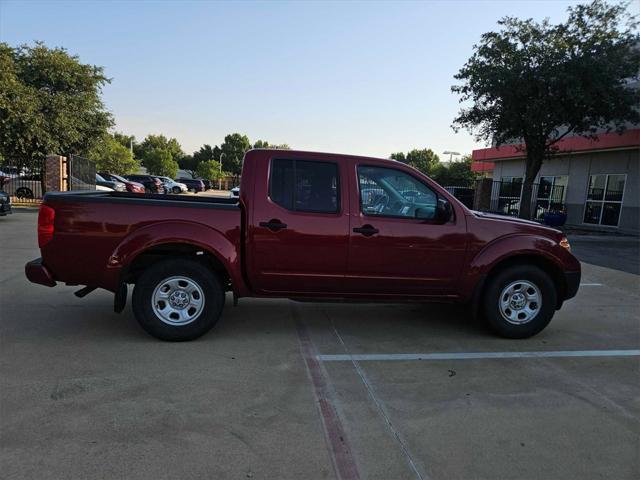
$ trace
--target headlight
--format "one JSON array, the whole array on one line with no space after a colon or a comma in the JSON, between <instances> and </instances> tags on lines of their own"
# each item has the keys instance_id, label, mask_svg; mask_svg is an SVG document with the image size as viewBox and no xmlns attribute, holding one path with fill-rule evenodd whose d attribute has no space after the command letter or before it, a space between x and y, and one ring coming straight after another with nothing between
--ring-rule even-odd
<instances>
[{"instance_id":1,"label":"headlight","mask_svg":"<svg viewBox=\"0 0 640 480\"><path fill-rule=\"evenodd\" d=\"M565 237L564 237L560 240L559 245L569 251L571 250L570 244L567 238Z\"/></svg>"}]
</instances>

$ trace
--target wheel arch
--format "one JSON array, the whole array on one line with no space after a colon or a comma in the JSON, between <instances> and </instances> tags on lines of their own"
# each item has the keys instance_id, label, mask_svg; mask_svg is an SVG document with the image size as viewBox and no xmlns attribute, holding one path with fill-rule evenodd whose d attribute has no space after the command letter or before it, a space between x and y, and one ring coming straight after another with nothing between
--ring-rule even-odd
<instances>
[{"instance_id":1,"label":"wheel arch","mask_svg":"<svg viewBox=\"0 0 640 480\"><path fill-rule=\"evenodd\" d=\"M561 268L557 263L545 256L535 253L522 253L505 257L492 264L482 276L474 291L473 300L473 306L474 316L479 315L481 301L488 287L493 279L503 271L514 266L521 265L530 265L538 268L550 276L558 293L557 297L556 310L560 308L564 299L567 287L565 277Z\"/></svg>"},{"instance_id":2,"label":"wheel arch","mask_svg":"<svg viewBox=\"0 0 640 480\"><path fill-rule=\"evenodd\" d=\"M245 290L241 272L239 253L237 247L222 233L210 227L196 223L179 221L158 223L137 230L120 243L108 260L107 270L117 277L112 280L119 285L126 283L134 283L141 270L149 265L167 258L176 257L189 257L205 264L219 275L224 286L239 294Z\"/></svg>"}]
</instances>

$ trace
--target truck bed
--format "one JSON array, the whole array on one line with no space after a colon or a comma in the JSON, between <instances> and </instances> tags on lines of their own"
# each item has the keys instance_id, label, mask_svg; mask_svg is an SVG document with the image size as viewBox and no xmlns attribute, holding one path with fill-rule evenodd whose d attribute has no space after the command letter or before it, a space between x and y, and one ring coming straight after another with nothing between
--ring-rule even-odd
<instances>
[{"instance_id":1,"label":"truck bed","mask_svg":"<svg viewBox=\"0 0 640 480\"><path fill-rule=\"evenodd\" d=\"M204 251L217 246L229 259L238 257L241 234L241 210L237 199L178 195L138 194L119 192L78 191L46 193L43 204L55 210L55 233L52 240L41 249L43 262L54 280L72 284L88 285L114 291L118 288L121 274L135 259L138 253L158 245L181 244L201 245Z\"/></svg>"}]
</instances>

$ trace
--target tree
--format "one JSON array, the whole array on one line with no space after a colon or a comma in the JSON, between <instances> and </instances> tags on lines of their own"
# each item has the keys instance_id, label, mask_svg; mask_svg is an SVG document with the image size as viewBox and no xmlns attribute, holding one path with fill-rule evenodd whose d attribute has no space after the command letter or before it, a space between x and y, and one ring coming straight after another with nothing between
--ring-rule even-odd
<instances>
[{"instance_id":1,"label":"tree","mask_svg":"<svg viewBox=\"0 0 640 480\"><path fill-rule=\"evenodd\" d=\"M178 163L174 160L173 160L171 152L165 149L159 148L154 148L146 153L144 159L144 164L149 174L153 175L164 176L175 178L178 170Z\"/></svg>"},{"instance_id":2,"label":"tree","mask_svg":"<svg viewBox=\"0 0 640 480\"><path fill-rule=\"evenodd\" d=\"M432 169L439 161L439 157L430 149L414 149L410 151L405 155L403 152L391 153L390 158L409 165L417 169L423 173L429 175Z\"/></svg>"},{"instance_id":3,"label":"tree","mask_svg":"<svg viewBox=\"0 0 640 480\"><path fill-rule=\"evenodd\" d=\"M111 114L106 110L101 98L102 87L111 81L105 76L102 67L81 63L78 57L69 54L64 48L49 48L38 42L33 46L23 45L14 48L5 43L0 43L0 154L6 161L15 164L29 163L33 159L42 158L49 153L68 154L87 154L91 149L106 133L113 122Z\"/></svg>"},{"instance_id":4,"label":"tree","mask_svg":"<svg viewBox=\"0 0 640 480\"><path fill-rule=\"evenodd\" d=\"M403 163L406 163L406 157L404 153L402 152L395 152L397 153L392 153L389 158Z\"/></svg>"},{"instance_id":5,"label":"tree","mask_svg":"<svg viewBox=\"0 0 640 480\"><path fill-rule=\"evenodd\" d=\"M100 141L88 154L88 158L94 161L98 171L105 171L116 174L123 175L136 172L140 166L139 162L134 159L129 149L121 144L114 136L107 134Z\"/></svg>"},{"instance_id":6,"label":"tree","mask_svg":"<svg viewBox=\"0 0 640 480\"><path fill-rule=\"evenodd\" d=\"M500 31L483 34L471 57L454 77L463 83L452 86L452 91L460 95L460 101L473 103L470 107L461 109L453 124L455 130L465 128L475 133L478 140L492 141L498 146L507 143L519 143L518 148L525 153L526 163L519 217L530 218L532 185L544 160L558 150L558 142L567 135L579 135L595 138L598 131L622 131L627 123L639 123L640 115L637 106L640 101L640 92L627 86L630 80L637 79L640 60L640 35L634 31L638 23L627 13L625 4L611 5L602 0L568 8L568 20L554 26L547 20L539 22L508 17L499 20Z\"/></svg>"},{"instance_id":7,"label":"tree","mask_svg":"<svg viewBox=\"0 0 640 480\"><path fill-rule=\"evenodd\" d=\"M468 155L457 161L446 163L439 163L434 166L430 173L430 177L443 186L449 186L472 187L476 179L476 175L471 169L472 158Z\"/></svg>"},{"instance_id":8,"label":"tree","mask_svg":"<svg viewBox=\"0 0 640 480\"><path fill-rule=\"evenodd\" d=\"M197 167L197 177L209 180L216 180L225 174L223 172L221 175L220 168L220 162L213 160L206 160L200 162Z\"/></svg>"},{"instance_id":9,"label":"tree","mask_svg":"<svg viewBox=\"0 0 640 480\"><path fill-rule=\"evenodd\" d=\"M273 149L290 150L290 148L288 144L271 144L270 145L268 141L258 140L254 143L253 148L256 149Z\"/></svg>"},{"instance_id":10,"label":"tree","mask_svg":"<svg viewBox=\"0 0 640 480\"><path fill-rule=\"evenodd\" d=\"M185 155L177 162L180 169L185 170L191 175L193 179L197 178L197 171L198 161L194 157L194 155Z\"/></svg>"},{"instance_id":11,"label":"tree","mask_svg":"<svg viewBox=\"0 0 640 480\"><path fill-rule=\"evenodd\" d=\"M158 135L150 134L139 144L134 145L134 152L136 157L142 160L143 164L148 153L154 150L164 150L170 154L172 159L177 162L185 155L178 141L174 138L168 138L161 134Z\"/></svg>"},{"instance_id":12,"label":"tree","mask_svg":"<svg viewBox=\"0 0 640 480\"><path fill-rule=\"evenodd\" d=\"M238 175L241 173L242 165L242 160L246 152L251 149L251 144L247 136L236 133L226 135L223 143L220 146L221 155L223 155L222 160L223 170L230 172L233 175Z\"/></svg>"},{"instance_id":13,"label":"tree","mask_svg":"<svg viewBox=\"0 0 640 480\"><path fill-rule=\"evenodd\" d=\"M113 137L116 141L126 148L131 150L132 146L135 147L137 143L134 135L127 135L123 133L119 132L114 132Z\"/></svg>"}]
</instances>

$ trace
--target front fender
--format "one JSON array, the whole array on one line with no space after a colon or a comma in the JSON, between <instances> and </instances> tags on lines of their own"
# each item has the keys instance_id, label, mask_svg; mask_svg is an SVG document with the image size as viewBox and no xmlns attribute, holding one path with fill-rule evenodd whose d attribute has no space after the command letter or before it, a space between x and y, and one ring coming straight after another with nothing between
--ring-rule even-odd
<instances>
[{"instance_id":1,"label":"front fender","mask_svg":"<svg viewBox=\"0 0 640 480\"><path fill-rule=\"evenodd\" d=\"M238 247L240 240L239 228L224 233L206 225L194 222L172 220L164 222L159 222L137 229L121 241L109 258L105 269L107 278L105 283L117 287L120 281L120 273L128 268L138 256L151 248L166 244L185 244L192 245L215 256L222 263L230 277L236 293L244 291L244 284L241 273L240 255Z\"/></svg>"},{"instance_id":2,"label":"front fender","mask_svg":"<svg viewBox=\"0 0 640 480\"><path fill-rule=\"evenodd\" d=\"M579 271L580 267L579 262L553 239L543 236L527 234L516 234L496 239L486 245L470 259L467 269L460 282L460 296L466 300L470 300L478 284L484 280L493 267L505 260L520 256L534 256L539 257L553 264L562 271L572 271L572 266Z\"/></svg>"}]
</instances>

